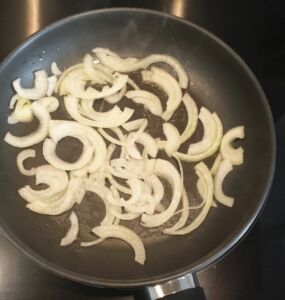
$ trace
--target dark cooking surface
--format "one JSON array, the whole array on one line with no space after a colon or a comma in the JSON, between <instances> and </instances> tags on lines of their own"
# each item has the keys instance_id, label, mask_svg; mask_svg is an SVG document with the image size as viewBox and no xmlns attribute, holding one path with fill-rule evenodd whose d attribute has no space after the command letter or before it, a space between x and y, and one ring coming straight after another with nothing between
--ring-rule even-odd
<instances>
[{"instance_id":1,"label":"dark cooking surface","mask_svg":"<svg viewBox=\"0 0 285 300\"><path fill-rule=\"evenodd\" d=\"M184 17L201 25L218 35L234 48L244 59L254 71L261 82L266 92L280 131L283 138L282 127L285 133L285 123L282 117L284 110L285 83L284 79L285 53L285 26L281 3L269 6L267 1L252 1L248 4L244 1L235 2L231 1L179 1L148 1L144 6L164 11ZM283 179L285 160L281 157L278 161L277 175L270 200L261 219L243 242L227 257L215 266L199 274L200 284L204 287L209 300L238 299L282 299L281 292L285 280L284 235L285 206L282 188L279 178ZM0 299L18 300L49 299L106 299L134 299L134 293L90 288L75 284L50 274L36 266L11 247L2 237L0 243ZM108 7L121 4L125 6L131 6L140 1L94 1L24 0L11 0L0 3L0 33L1 39L0 58L3 58L27 36L42 27L56 20L68 15L100 7ZM278 148L284 151L284 145L280 144Z\"/></svg>"}]
</instances>

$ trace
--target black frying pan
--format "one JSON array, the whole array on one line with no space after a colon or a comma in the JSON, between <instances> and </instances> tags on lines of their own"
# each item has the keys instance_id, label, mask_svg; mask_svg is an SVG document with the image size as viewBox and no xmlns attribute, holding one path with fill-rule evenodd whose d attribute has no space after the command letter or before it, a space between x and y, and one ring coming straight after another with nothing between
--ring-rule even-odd
<instances>
[{"instance_id":1,"label":"black frying pan","mask_svg":"<svg viewBox=\"0 0 285 300\"><path fill-rule=\"evenodd\" d=\"M67 229L67 214L56 217L41 216L28 211L17 193L17 189L27 183L27 179L19 175L15 165L15 155L20 151L2 142L0 147L0 188L2 196L0 203L0 221L3 232L14 245L45 268L57 274L86 284L107 287L134 288L142 286L153 286L197 271L216 261L232 248L247 231L258 215L268 194L273 175L275 158L275 137L270 110L264 94L257 80L242 60L224 43L208 32L193 24L165 14L139 9L107 9L73 16L50 26L28 39L3 62L0 71L1 111L1 138L11 127L7 125L8 105L12 92L11 81L18 77L24 78L24 84L30 84L32 80L31 70L43 68L47 69L52 61L57 61L60 66L67 66L81 60L84 54L96 46L107 47L124 56L133 56L138 57L153 53L167 53L179 59L187 70L192 84L189 89L199 106L203 105L220 115L226 130L234 126L244 124L246 129L246 139L242 142L245 150L245 163L234 170L227 180L225 186L226 191L237 199L232 210L222 206L212 210L203 225L189 236L169 237L160 235L159 231L148 233L140 232L146 246L147 260L143 267L133 262L132 250L122 242L115 240L106 241L93 248L80 248L78 243L63 249L57 245ZM81 226L81 238L90 239L88 232L94 224L88 212L92 209L101 209L100 205L89 199L80 219L87 222ZM183 288L186 281L192 280L190 275L178 282L183 286L178 288L177 281L160 287L163 295ZM196 179L187 173L186 179L190 189ZM18 134L23 134L32 128L18 128ZM158 289L149 289L153 299Z\"/></svg>"}]
</instances>

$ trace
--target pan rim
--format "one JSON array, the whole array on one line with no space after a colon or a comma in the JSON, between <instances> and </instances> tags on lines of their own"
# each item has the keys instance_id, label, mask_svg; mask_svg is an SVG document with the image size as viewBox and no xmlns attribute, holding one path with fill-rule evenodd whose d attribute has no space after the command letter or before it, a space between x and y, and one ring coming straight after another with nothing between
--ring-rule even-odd
<instances>
[{"instance_id":1,"label":"pan rim","mask_svg":"<svg viewBox=\"0 0 285 300\"><path fill-rule=\"evenodd\" d=\"M271 150L270 154L271 160L268 177L263 194L255 209L246 221L240 224L241 229L235 229L225 241L212 251L193 264L176 270L168 274L157 276L153 276L147 279L123 280L106 279L104 280L78 273L72 272L49 261L39 255L15 237L13 233L0 221L3 235L19 250L42 267L62 277L92 286L116 288L136 288L148 285L152 285L171 280L189 273L194 273L211 265L219 260L233 248L249 230L260 214L269 194L274 175L276 155L276 139L273 119L270 107L265 94L255 75L239 55L229 46L223 41L212 33L205 29L191 22L163 12L140 8L131 8L125 7L123 8L108 8L76 14L55 22L30 36L25 40L8 55L0 65L0 74L16 55L16 54L39 37L61 26L71 22L88 16L116 12L127 12L146 13L170 19L176 22L182 23L194 29L212 40L229 53L244 71L252 82L258 94L266 112L269 125Z\"/></svg>"}]
</instances>

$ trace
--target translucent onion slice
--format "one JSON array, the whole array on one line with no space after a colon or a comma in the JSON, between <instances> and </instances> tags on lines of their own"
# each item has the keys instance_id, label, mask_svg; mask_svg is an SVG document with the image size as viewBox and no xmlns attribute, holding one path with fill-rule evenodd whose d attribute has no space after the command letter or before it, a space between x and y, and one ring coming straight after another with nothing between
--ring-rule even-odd
<instances>
[{"instance_id":1,"label":"translucent onion slice","mask_svg":"<svg viewBox=\"0 0 285 300\"><path fill-rule=\"evenodd\" d=\"M138 129L142 126L143 122L147 119L143 118L139 118L141 119L138 119L124 123L123 125L122 123L122 127L127 131L133 131Z\"/></svg>"},{"instance_id":2,"label":"translucent onion slice","mask_svg":"<svg viewBox=\"0 0 285 300\"><path fill-rule=\"evenodd\" d=\"M35 79L34 80L34 87L32 88L23 88L21 85L21 79L19 78L13 81L13 86L15 90L20 97L29 99L34 100L39 99L45 96L47 92L48 88L48 77L46 71L42 70L37 70L39 71L34 72Z\"/></svg>"},{"instance_id":3,"label":"translucent onion slice","mask_svg":"<svg viewBox=\"0 0 285 300\"><path fill-rule=\"evenodd\" d=\"M26 123L31 122L33 119L32 102L27 99L19 97L14 111L12 114L13 117L16 121Z\"/></svg>"},{"instance_id":4,"label":"translucent onion slice","mask_svg":"<svg viewBox=\"0 0 285 300\"><path fill-rule=\"evenodd\" d=\"M243 153L244 151L242 147L240 147L236 149L233 148L232 143L235 139L243 139L245 135L244 132L244 126L238 126L229 130L224 136L221 143L221 150L220 150L223 157L223 158L227 158L230 159L233 165L239 165L243 163Z\"/></svg>"},{"instance_id":5,"label":"translucent onion slice","mask_svg":"<svg viewBox=\"0 0 285 300\"><path fill-rule=\"evenodd\" d=\"M51 65L51 71L54 75L59 76L62 74L62 73L59 68L56 62L52 62Z\"/></svg>"},{"instance_id":6,"label":"translucent onion slice","mask_svg":"<svg viewBox=\"0 0 285 300\"><path fill-rule=\"evenodd\" d=\"M146 149L147 154L148 154L153 158L155 158L157 156L158 150L157 144L154 138L149 134L145 132L144 132L140 135L141 136L137 138L136 142L142 145L143 145L144 149ZM133 138L133 133L131 133L132 136Z\"/></svg>"},{"instance_id":7,"label":"translucent onion slice","mask_svg":"<svg viewBox=\"0 0 285 300\"><path fill-rule=\"evenodd\" d=\"M58 199L65 191L67 187L68 183L68 178L67 173L63 171L55 168L49 165L44 165L36 168L36 185L43 184L48 185L48 188L41 190L35 190L31 188L31 187L27 185L19 189L18 191L22 198L29 202L39 201L47 203L52 202Z\"/></svg>"},{"instance_id":8,"label":"translucent onion slice","mask_svg":"<svg viewBox=\"0 0 285 300\"><path fill-rule=\"evenodd\" d=\"M15 136L8 132L4 137L4 141L11 145L15 147L22 148L28 147L39 143L44 140L48 133L48 127L50 119L50 116L45 106L40 103L34 102L32 104L32 111L34 115L39 121L40 123L38 129L30 134L26 136L21 137Z\"/></svg>"},{"instance_id":9,"label":"translucent onion slice","mask_svg":"<svg viewBox=\"0 0 285 300\"><path fill-rule=\"evenodd\" d=\"M156 95L148 91L142 90L135 90L131 91L128 91L125 96L130 99L132 99L135 103L139 104L143 104L146 109L147 109L153 114L157 116L161 116L163 111L162 112L162 108L160 100Z\"/></svg>"},{"instance_id":10,"label":"translucent onion slice","mask_svg":"<svg viewBox=\"0 0 285 300\"><path fill-rule=\"evenodd\" d=\"M182 99L183 102L185 106L188 118L187 124L180 138L181 144L183 143L191 137L195 131L197 127L198 119L198 110L197 106L195 102L192 98L188 93L185 93L185 94Z\"/></svg>"},{"instance_id":11,"label":"translucent onion slice","mask_svg":"<svg viewBox=\"0 0 285 300\"><path fill-rule=\"evenodd\" d=\"M215 174L217 171L222 161L222 155L219 153L216 157L214 162L210 170L211 174L214 175L215 175Z\"/></svg>"},{"instance_id":12,"label":"translucent onion slice","mask_svg":"<svg viewBox=\"0 0 285 300\"><path fill-rule=\"evenodd\" d=\"M129 78L127 83L135 90L139 90L140 89L138 85L130 78Z\"/></svg>"},{"instance_id":13,"label":"translucent onion slice","mask_svg":"<svg viewBox=\"0 0 285 300\"><path fill-rule=\"evenodd\" d=\"M196 162L204 159L211 156L212 155L217 151L220 145L223 135L223 127L221 121L218 116L214 113L213 112L213 117L215 121L217 129L216 139L215 140L209 149L204 152L200 154L191 155L182 153L180 152L176 152L177 157L182 160L184 161L191 162Z\"/></svg>"},{"instance_id":14,"label":"translucent onion slice","mask_svg":"<svg viewBox=\"0 0 285 300\"><path fill-rule=\"evenodd\" d=\"M79 177L75 177L70 179L68 186L64 194L59 199L54 202L50 203L43 203L40 201L35 201L31 203L27 204L27 208L35 212L40 214L53 215L59 215L67 211L73 207L76 202L78 194L80 193L82 189L82 185L84 185L84 181L80 178Z\"/></svg>"},{"instance_id":15,"label":"translucent onion slice","mask_svg":"<svg viewBox=\"0 0 285 300\"><path fill-rule=\"evenodd\" d=\"M234 198L225 195L222 188L223 182L228 173L233 170L232 162L228 159L224 159L220 164L220 165L215 175L214 180L214 193L216 200L225 205L229 207L232 207L234 203Z\"/></svg>"},{"instance_id":16,"label":"translucent onion slice","mask_svg":"<svg viewBox=\"0 0 285 300\"><path fill-rule=\"evenodd\" d=\"M166 135L165 151L167 155L171 157L178 149L180 145L180 135L178 130L173 124L169 123L163 123L163 130L165 137Z\"/></svg>"},{"instance_id":17,"label":"translucent onion slice","mask_svg":"<svg viewBox=\"0 0 285 300\"><path fill-rule=\"evenodd\" d=\"M24 150L19 153L18 154L16 159L18 168L21 173L26 176L34 176L36 173L36 168L26 169L23 164L24 161L29 158L34 158L35 156L35 150L31 149L27 149L25 150Z\"/></svg>"},{"instance_id":18,"label":"translucent onion slice","mask_svg":"<svg viewBox=\"0 0 285 300\"><path fill-rule=\"evenodd\" d=\"M135 232L127 228L120 225L102 225L104 226L99 226L92 229L92 232L96 234L98 237L106 239L107 238L116 238L124 241L130 245L133 249L135 253L135 261L143 265L145 261L146 256L145 255L145 249L141 239L139 237Z\"/></svg>"},{"instance_id":19,"label":"translucent onion slice","mask_svg":"<svg viewBox=\"0 0 285 300\"><path fill-rule=\"evenodd\" d=\"M104 97L104 101L105 99L108 103L112 104L115 104L122 100L122 98L125 96L127 89L125 85L121 90L109 96Z\"/></svg>"},{"instance_id":20,"label":"translucent onion slice","mask_svg":"<svg viewBox=\"0 0 285 300\"><path fill-rule=\"evenodd\" d=\"M49 96L51 97L47 97L41 98L41 99L36 102L38 102L44 105L47 109L49 113L53 112L57 110L59 106L59 102L57 98L53 96Z\"/></svg>"},{"instance_id":21,"label":"translucent onion slice","mask_svg":"<svg viewBox=\"0 0 285 300\"><path fill-rule=\"evenodd\" d=\"M73 130L81 137L85 136L89 142L93 150L93 157L88 164L81 169L74 171L77 175L80 172L87 173L85 172L92 173L98 170L104 163L107 157L107 152L106 145L103 139L98 132L94 129L83 125L73 121L66 121L54 120L50 122L49 131L50 135L54 141L59 141L68 131L71 135Z\"/></svg>"},{"instance_id":22,"label":"translucent onion slice","mask_svg":"<svg viewBox=\"0 0 285 300\"><path fill-rule=\"evenodd\" d=\"M205 202L202 209L194 221L185 227L175 231L171 231L167 229L166 228L163 232L166 234L175 235L181 235L188 234L199 227L205 219L212 205L213 199L213 191L214 187L213 180L212 176L207 166L202 162L199 162L195 167L196 172L198 176L206 187L207 187L204 195L205 199Z\"/></svg>"},{"instance_id":23,"label":"translucent onion slice","mask_svg":"<svg viewBox=\"0 0 285 300\"><path fill-rule=\"evenodd\" d=\"M188 152L189 155L195 155L200 154L208 150L213 144L216 138L217 134L217 127L213 116L210 111L205 108L206 107L201 107L199 115L199 118L203 125L203 128L204 132L202 140L196 143L192 144L189 145Z\"/></svg>"},{"instance_id":24,"label":"translucent onion slice","mask_svg":"<svg viewBox=\"0 0 285 300\"><path fill-rule=\"evenodd\" d=\"M19 96L16 94L12 96L10 100L9 107L9 109L14 109L15 105L19 99Z\"/></svg>"},{"instance_id":25,"label":"translucent onion slice","mask_svg":"<svg viewBox=\"0 0 285 300\"><path fill-rule=\"evenodd\" d=\"M180 87L176 80L169 74L165 71L162 69L156 67L152 67L150 71L148 70L143 70L142 73L142 80L148 82L153 83L157 85L163 90L164 90L168 97L166 105L166 111L162 113L162 118L166 121L167 121L171 118L173 114L180 104L182 100L182 92Z\"/></svg>"},{"instance_id":26,"label":"translucent onion slice","mask_svg":"<svg viewBox=\"0 0 285 300\"><path fill-rule=\"evenodd\" d=\"M179 83L182 88L187 88L188 82L188 77L186 72L183 67L178 60L173 57L168 55L154 54L148 56L139 60L130 58L126 59L122 59L116 54L108 49L100 48L94 48L93 51L101 62L105 65L114 70L120 72L132 72L137 70L146 68L152 64L156 63L161 62L165 63L171 66L175 71L179 79Z\"/></svg>"},{"instance_id":27,"label":"translucent onion slice","mask_svg":"<svg viewBox=\"0 0 285 300\"><path fill-rule=\"evenodd\" d=\"M123 124L129 120L133 114L134 110L127 107L117 115L117 117L110 120L99 120L97 121L86 118L80 114L79 107L79 99L75 97L71 96L66 96L64 99L65 106L67 111L74 120L75 120L81 124L94 127L105 128L110 128L117 127Z\"/></svg>"},{"instance_id":28,"label":"translucent onion slice","mask_svg":"<svg viewBox=\"0 0 285 300\"><path fill-rule=\"evenodd\" d=\"M49 97L53 94L56 86L57 81L57 77L54 75L49 77L48 78L48 88L46 94Z\"/></svg>"},{"instance_id":29,"label":"translucent onion slice","mask_svg":"<svg viewBox=\"0 0 285 300\"><path fill-rule=\"evenodd\" d=\"M126 75L119 75L114 79L113 84L111 87L108 86L100 91L92 87L87 87L89 88L85 89L86 81L82 78L78 76L66 76L64 84L66 94L70 94L76 97L87 100L90 100L103 98L111 95L121 90L126 84L128 80L128 76Z\"/></svg>"},{"instance_id":30,"label":"translucent onion slice","mask_svg":"<svg viewBox=\"0 0 285 300\"><path fill-rule=\"evenodd\" d=\"M75 241L78 235L79 229L79 224L77 216L74 212L72 212L69 218L70 222L70 227L65 236L61 240L60 246L65 246L69 245Z\"/></svg>"},{"instance_id":31,"label":"translucent onion slice","mask_svg":"<svg viewBox=\"0 0 285 300\"><path fill-rule=\"evenodd\" d=\"M147 227L155 227L159 226L163 224L171 218L175 212L180 202L182 191L180 176L176 168L168 161L161 159L157 159L154 168L153 173L165 179L170 183L172 190L172 198L170 204L167 209L163 212L158 214L150 215L143 214L141 220L142 226Z\"/></svg>"}]
</instances>

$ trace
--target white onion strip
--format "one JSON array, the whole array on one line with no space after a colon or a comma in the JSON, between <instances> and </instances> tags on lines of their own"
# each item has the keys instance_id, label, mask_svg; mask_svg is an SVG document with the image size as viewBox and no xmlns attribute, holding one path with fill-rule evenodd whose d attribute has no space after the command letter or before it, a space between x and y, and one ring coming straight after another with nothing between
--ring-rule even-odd
<instances>
[{"instance_id":1,"label":"white onion strip","mask_svg":"<svg viewBox=\"0 0 285 300\"><path fill-rule=\"evenodd\" d=\"M65 246L69 245L75 241L77 237L79 230L79 224L77 216L74 212L72 212L69 218L70 222L70 227L66 234L64 238L63 237L60 243L60 246Z\"/></svg>"},{"instance_id":2,"label":"white onion strip","mask_svg":"<svg viewBox=\"0 0 285 300\"><path fill-rule=\"evenodd\" d=\"M145 249L143 244L141 240L137 234L129 229L120 225L102 225L104 226L99 226L92 229L92 232L96 234L98 237L106 239L107 238L116 238L124 241L130 245L133 249L135 253L135 261L143 265L145 261L146 256L145 255Z\"/></svg>"},{"instance_id":3,"label":"white onion strip","mask_svg":"<svg viewBox=\"0 0 285 300\"><path fill-rule=\"evenodd\" d=\"M27 149L25 150L24 150L19 153L18 154L16 159L18 168L21 173L26 176L34 176L36 173L36 168L26 169L23 164L24 161L29 158L34 158L35 156L35 150L31 149Z\"/></svg>"}]
</instances>

